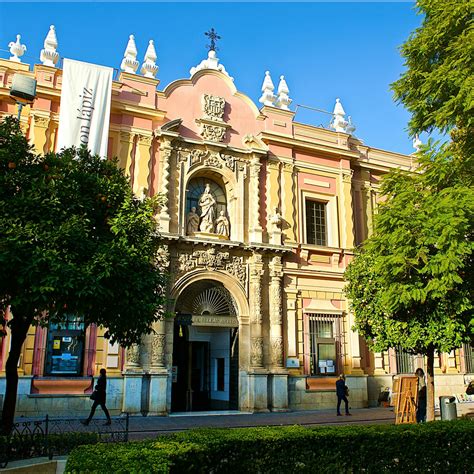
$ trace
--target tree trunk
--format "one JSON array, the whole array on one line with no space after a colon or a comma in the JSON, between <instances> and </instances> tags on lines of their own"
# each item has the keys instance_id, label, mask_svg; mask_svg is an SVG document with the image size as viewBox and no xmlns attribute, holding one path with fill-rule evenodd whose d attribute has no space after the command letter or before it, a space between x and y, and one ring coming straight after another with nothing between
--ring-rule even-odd
<instances>
[{"instance_id":1,"label":"tree trunk","mask_svg":"<svg viewBox=\"0 0 474 474\"><path fill-rule=\"evenodd\" d=\"M31 318L22 318L16 311L17 317L13 312L13 318L10 325L11 333L11 343L9 355L5 366L6 380L6 386L2 412L1 425L0 429L2 434L9 434L13 426L17 398L18 378L18 363L21 353L22 346L25 340L31 322Z\"/></svg>"},{"instance_id":2,"label":"tree trunk","mask_svg":"<svg viewBox=\"0 0 474 474\"><path fill-rule=\"evenodd\" d=\"M427 353L427 381L426 379L427 386L427 421L434 421L434 402L435 398L434 389L434 359L435 351L434 346L429 346Z\"/></svg>"}]
</instances>

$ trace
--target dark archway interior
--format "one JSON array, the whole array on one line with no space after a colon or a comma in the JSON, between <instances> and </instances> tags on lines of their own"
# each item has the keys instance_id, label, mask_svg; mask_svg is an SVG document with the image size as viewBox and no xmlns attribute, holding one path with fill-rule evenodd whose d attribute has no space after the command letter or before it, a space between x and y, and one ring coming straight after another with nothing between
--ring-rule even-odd
<instances>
[{"instance_id":1,"label":"dark archway interior","mask_svg":"<svg viewBox=\"0 0 474 474\"><path fill-rule=\"evenodd\" d=\"M193 327L193 316L238 316L235 300L221 282L207 279L196 282L188 286L176 300L176 317L174 329L173 354L172 412L238 409L239 336L238 327L201 326Z\"/></svg>"}]
</instances>

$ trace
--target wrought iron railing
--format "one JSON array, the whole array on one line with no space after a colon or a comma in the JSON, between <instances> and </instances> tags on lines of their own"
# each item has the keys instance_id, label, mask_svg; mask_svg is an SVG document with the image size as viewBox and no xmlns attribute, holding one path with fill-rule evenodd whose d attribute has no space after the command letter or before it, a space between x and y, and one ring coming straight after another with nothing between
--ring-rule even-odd
<instances>
[{"instance_id":1,"label":"wrought iron railing","mask_svg":"<svg viewBox=\"0 0 474 474\"><path fill-rule=\"evenodd\" d=\"M87 438L87 434L96 434L95 441L104 442L127 442L129 438L129 417L128 413L123 417L112 418L112 425L105 425L102 420L92 420L88 425L84 425L79 418L51 418L47 415L43 420L25 420L14 423L12 430L9 435L0 437L0 468L5 468L10 461L38 457L47 457L51 459L55 456L68 454L76 445L90 443L93 438Z\"/></svg>"}]
</instances>

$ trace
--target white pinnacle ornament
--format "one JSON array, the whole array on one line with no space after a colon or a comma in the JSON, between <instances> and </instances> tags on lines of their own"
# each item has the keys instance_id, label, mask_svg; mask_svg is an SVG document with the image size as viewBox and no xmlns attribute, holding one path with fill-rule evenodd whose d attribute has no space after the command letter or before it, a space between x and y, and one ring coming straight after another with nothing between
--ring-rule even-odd
<instances>
[{"instance_id":1,"label":"white pinnacle ornament","mask_svg":"<svg viewBox=\"0 0 474 474\"><path fill-rule=\"evenodd\" d=\"M356 129L355 125L352 122L351 116L348 116L348 120L347 125L345 130L346 132L347 133L353 136Z\"/></svg>"},{"instance_id":2,"label":"white pinnacle ornament","mask_svg":"<svg viewBox=\"0 0 474 474\"><path fill-rule=\"evenodd\" d=\"M20 43L21 35L17 34L19 35L16 35L16 42L10 42L8 46L11 54L10 61L21 62L20 56L21 58L27 49L26 46Z\"/></svg>"},{"instance_id":3,"label":"white pinnacle ornament","mask_svg":"<svg viewBox=\"0 0 474 474\"><path fill-rule=\"evenodd\" d=\"M136 59L138 53L137 50L134 38L134 35L130 35L124 55L124 57L121 63L121 70L128 73L135 74L136 70L138 69L139 63Z\"/></svg>"},{"instance_id":4,"label":"white pinnacle ornament","mask_svg":"<svg viewBox=\"0 0 474 474\"><path fill-rule=\"evenodd\" d=\"M155 78L159 68L156 64L157 55L155 49L153 40L149 40L149 44L144 57L144 61L140 70L142 74L146 77Z\"/></svg>"},{"instance_id":5,"label":"white pinnacle ornament","mask_svg":"<svg viewBox=\"0 0 474 474\"><path fill-rule=\"evenodd\" d=\"M346 132L346 128L348 123L345 119L345 112L339 98L337 98L333 113L333 118L330 126L337 132Z\"/></svg>"},{"instance_id":6,"label":"white pinnacle ornament","mask_svg":"<svg viewBox=\"0 0 474 474\"><path fill-rule=\"evenodd\" d=\"M223 65L219 63L219 59L216 54L215 50L212 49L208 51L208 55L207 59L202 60L197 66L190 69L190 75L191 77L199 71L206 69L211 69L216 70L221 72L227 76L233 81L234 79L228 73Z\"/></svg>"},{"instance_id":7,"label":"white pinnacle ornament","mask_svg":"<svg viewBox=\"0 0 474 474\"><path fill-rule=\"evenodd\" d=\"M271 78L269 71L266 71L264 80L262 86L262 95L259 100L260 103L267 106L273 106L276 98L273 93L274 89L274 85Z\"/></svg>"},{"instance_id":8,"label":"white pinnacle ornament","mask_svg":"<svg viewBox=\"0 0 474 474\"><path fill-rule=\"evenodd\" d=\"M40 55L40 59L44 66L48 66L55 67L59 59L59 53L55 50L57 50L58 43L54 25L51 25L48 33L45 39L44 44L44 49L42 49Z\"/></svg>"},{"instance_id":9,"label":"white pinnacle ornament","mask_svg":"<svg viewBox=\"0 0 474 474\"><path fill-rule=\"evenodd\" d=\"M280 75L280 80L278 88L278 97L275 104L277 108L278 107L284 110L289 110L288 106L290 105L292 101L289 97L289 89L283 75L281 77Z\"/></svg>"},{"instance_id":10,"label":"white pinnacle ornament","mask_svg":"<svg viewBox=\"0 0 474 474\"><path fill-rule=\"evenodd\" d=\"M418 134L416 134L413 140L413 146L416 152L420 151L421 147L423 144L422 142L419 138Z\"/></svg>"}]
</instances>

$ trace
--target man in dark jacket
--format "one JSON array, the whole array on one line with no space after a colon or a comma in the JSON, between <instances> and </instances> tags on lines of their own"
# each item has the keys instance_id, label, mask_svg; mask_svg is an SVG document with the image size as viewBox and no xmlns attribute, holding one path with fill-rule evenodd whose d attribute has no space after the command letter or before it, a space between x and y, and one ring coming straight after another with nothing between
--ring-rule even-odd
<instances>
[{"instance_id":1,"label":"man in dark jacket","mask_svg":"<svg viewBox=\"0 0 474 474\"><path fill-rule=\"evenodd\" d=\"M345 412L346 416L350 416L347 396L348 394L348 388L345 384L345 377L342 373L336 383L337 406L337 416L341 416L340 409L341 401L344 401L345 405Z\"/></svg>"},{"instance_id":2,"label":"man in dark jacket","mask_svg":"<svg viewBox=\"0 0 474 474\"><path fill-rule=\"evenodd\" d=\"M97 381L94 392L91 396L94 402L91 408L89 416L86 421L81 422L85 425L88 425L94 415L96 409L99 404L107 417L106 425L111 425L111 418L108 410L105 405L106 401L106 371L103 367L100 371L100 375Z\"/></svg>"}]
</instances>

